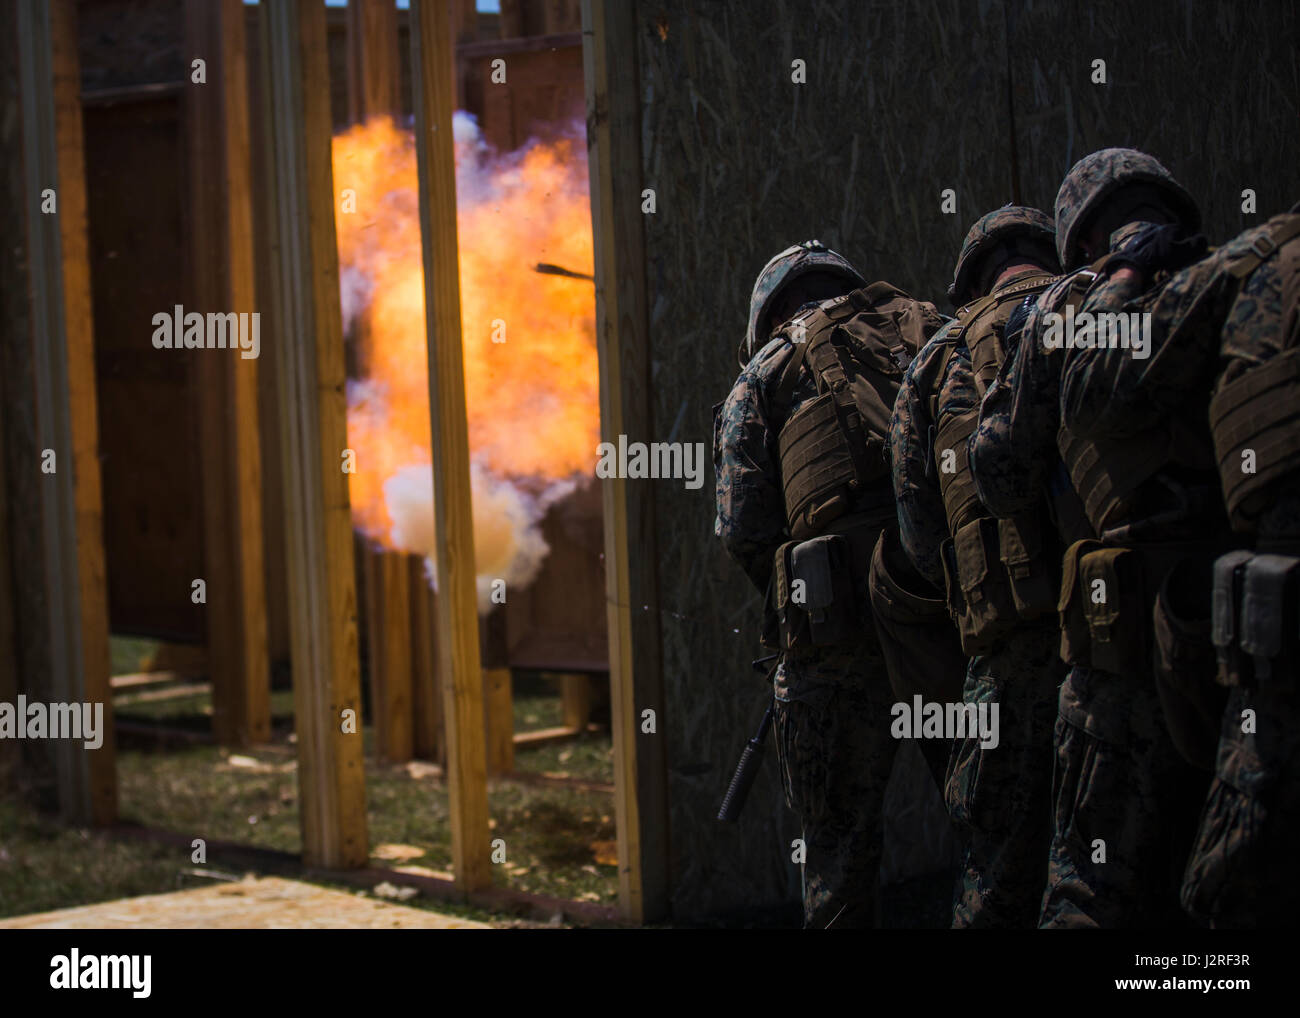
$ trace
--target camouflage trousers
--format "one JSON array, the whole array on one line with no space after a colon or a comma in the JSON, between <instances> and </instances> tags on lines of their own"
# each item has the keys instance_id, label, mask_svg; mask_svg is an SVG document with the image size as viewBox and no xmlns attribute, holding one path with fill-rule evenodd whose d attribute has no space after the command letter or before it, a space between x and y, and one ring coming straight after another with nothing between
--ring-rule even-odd
<instances>
[{"instance_id":1,"label":"camouflage trousers","mask_svg":"<svg viewBox=\"0 0 1300 1018\"><path fill-rule=\"evenodd\" d=\"M800 817L805 854L801 869L805 928L865 928L875 924L878 879L883 847L883 802L897 744L890 734L891 691L880 651L873 640L850 647L827 647L787 653L776 673L776 735L787 804Z\"/></svg>"},{"instance_id":2,"label":"camouflage trousers","mask_svg":"<svg viewBox=\"0 0 1300 1018\"><path fill-rule=\"evenodd\" d=\"M1030 626L1015 631L991 653L971 658L963 693L964 704L998 705L998 741L996 747L982 747L978 732L954 741L945 784L945 802L956 827L965 835L966 847L953 916L953 928L1032 928L1037 921L1047 877L1047 858L1052 826L1052 764L1054 723L1057 717L1058 689L1066 670L1059 657L1059 630L1054 619L1049 623Z\"/></svg>"},{"instance_id":3,"label":"camouflage trousers","mask_svg":"<svg viewBox=\"0 0 1300 1018\"><path fill-rule=\"evenodd\" d=\"M1293 925L1300 903L1295 881L1295 847L1300 837L1300 698L1293 684L1288 688L1233 688L1224 712L1216 767L1186 871L1182 892L1184 907L1195 916L1211 921L1217 927L1277 927ZM1242 731L1253 724L1254 732Z\"/></svg>"},{"instance_id":4,"label":"camouflage trousers","mask_svg":"<svg viewBox=\"0 0 1300 1018\"><path fill-rule=\"evenodd\" d=\"M1049 854L1048 884L1043 900L1039 927L1156 927L1188 925L1177 898L1209 776L1184 762L1168 733L1150 667L1134 667L1125 676L1076 664L1062 683L1055 734L1054 827Z\"/></svg>"}]
</instances>

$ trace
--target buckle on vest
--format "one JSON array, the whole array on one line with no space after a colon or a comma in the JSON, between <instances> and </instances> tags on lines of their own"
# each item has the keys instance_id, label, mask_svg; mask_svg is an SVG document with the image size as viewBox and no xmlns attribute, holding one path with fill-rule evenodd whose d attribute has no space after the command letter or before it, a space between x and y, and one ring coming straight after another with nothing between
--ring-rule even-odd
<instances>
[{"instance_id":1,"label":"buckle on vest","mask_svg":"<svg viewBox=\"0 0 1300 1018\"><path fill-rule=\"evenodd\" d=\"M1086 290L1091 287L1092 283L1099 277L1099 273L1091 269L1080 269L1073 275L1071 283L1071 288L1075 289Z\"/></svg>"},{"instance_id":2,"label":"buckle on vest","mask_svg":"<svg viewBox=\"0 0 1300 1018\"><path fill-rule=\"evenodd\" d=\"M1262 259L1267 259L1278 247L1267 233L1262 233L1251 243L1251 249L1256 255Z\"/></svg>"}]
</instances>

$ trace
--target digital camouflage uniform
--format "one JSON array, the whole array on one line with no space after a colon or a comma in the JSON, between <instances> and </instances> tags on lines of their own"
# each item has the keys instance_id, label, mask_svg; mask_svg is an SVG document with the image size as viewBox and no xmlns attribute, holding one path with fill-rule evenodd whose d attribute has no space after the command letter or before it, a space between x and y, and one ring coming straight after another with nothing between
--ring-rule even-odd
<instances>
[{"instance_id":1,"label":"digital camouflage uniform","mask_svg":"<svg viewBox=\"0 0 1300 1018\"><path fill-rule=\"evenodd\" d=\"M1300 238L1274 242L1272 238L1300 229L1299 206L1292 213L1247 230L1205 259L1141 295L1141 284L1121 277L1089 299L1088 310L1120 310L1151 314L1152 354L1147 360L1098 357L1096 351L1074 351L1066 361L1062 411L1077 430L1123 434L1188 409L1209 419L1212 396L1256 366L1274 363L1281 354L1300 346ZM1221 718L1212 781L1187 866L1181 900L1190 913L1221 926L1279 926L1293 922L1300 899L1294 883L1294 850L1300 831L1300 678L1293 664L1273 680L1232 685ZM1271 484L1255 518L1241 528L1254 537L1255 551L1300 556L1300 477L1291 466ZM1264 442L1248 442L1260 446L1259 471L1266 470ZM1242 281L1229 269L1235 265L1250 273ZM1296 412L1293 393L1283 414ZM1254 732L1242 721L1253 710ZM1236 452L1224 459L1232 467Z\"/></svg>"},{"instance_id":2,"label":"digital camouflage uniform","mask_svg":"<svg viewBox=\"0 0 1300 1018\"><path fill-rule=\"evenodd\" d=\"M802 869L805 927L866 927L875 924L876 892L883 841L883 801L897 743L890 737L890 690L872 620L864 575L857 596L856 640L845 645L809 647L784 653L775 674L776 734L787 803L800 816L806 856ZM768 594L776 549L789 539L777 443L784 422L816 395L815 383L805 367L794 387L786 410L775 416L772 404L775 387L795 347L784 335L764 344L745 366L715 417L714 449L717 513L715 533L761 592ZM764 337L752 334L772 293L788 282L788 262L803 258L794 248L770 262L756 281L747 348L757 347Z\"/></svg>"},{"instance_id":3,"label":"digital camouflage uniform","mask_svg":"<svg viewBox=\"0 0 1300 1018\"><path fill-rule=\"evenodd\" d=\"M953 918L953 928L1030 927L1036 923L1047 873L1047 854L1051 831L1051 771L1053 727L1057 709L1057 690L1064 673L1058 654L1059 636L1054 612L1032 621L1019 621L984 652L971 655L963 689L963 702L999 706L999 745L983 748L976 733L953 743L944 792L947 807L966 844ZM950 340L958 325L978 316L968 329L1001 330L1021 295L1040 290L1051 278L1045 270L1033 268L1017 272L992 291L1006 298L985 310L974 302L981 293L964 285L972 262L1004 235L1038 237L1052 243L1052 220L1037 210L1009 207L984 216L971 229L958 261L951 293L966 301L957 318L930 342L908 369L896 403L891 429L891 459L901 543L919 572L942 590L946 585L941 549L951 532L938 477L940 422L977 410L979 392L965 335Z\"/></svg>"},{"instance_id":4,"label":"digital camouflage uniform","mask_svg":"<svg viewBox=\"0 0 1300 1018\"><path fill-rule=\"evenodd\" d=\"M1109 669L1074 662L1061 686L1055 731L1054 822L1040 926L1150 926L1180 922L1177 889L1206 780L1180 756L1166 727L1149 656L1137 651ZM970 440L969 457L981 499L992 512L1005 517L1025 510L1047 490L1063 544L1099 536L1085 515L1069 469L1081 464L1063 461L1059 439L1061 376L1065 350L1044 347L1048 313L1061 313L1070 299L1087 290L1092 277L1078 270L1063 278L1035 300L997 379L981 405L978 429ZM1098 208L1121 183L1151 182L1166 187L1170 202L1194 230L1200 221L1190 198L1156 160L1132 150L1110 149L1083 158L1066 177L1056 201L1057 240L1063 267L1074 270L1082 263L1078 232L1087 213ZM1195 534L1195 520L1170 517L1163 534L1172 541ZM1139 609L1120 626L1144 634L1150 616ZM1111 235L1113 252L1144 224L1130 223ZM1079 586L1067 578L1062 585L1063 596ZM1129 356L1128 351L1108 351L1109 357ZM1090 652L1107 649L1093 639ZM1117 636L1111 647L1126 646Z\"/></svg>"}]
</instances>

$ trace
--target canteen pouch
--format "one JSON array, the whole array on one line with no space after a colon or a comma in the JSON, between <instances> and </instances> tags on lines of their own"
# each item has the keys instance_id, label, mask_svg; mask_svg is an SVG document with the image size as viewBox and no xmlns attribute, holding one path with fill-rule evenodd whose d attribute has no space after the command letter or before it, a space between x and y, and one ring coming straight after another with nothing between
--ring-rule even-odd
<instances>
[{"instance_id":1,"label":"canteen pouch","mask_svg":"<svg viewBox=\"0 0 1300 1018\"><path fill-rule=\"evenodd\" d=\"M1293 681L1297 662L1297 626L1300 616L1297 604L1297 572L1300 568L1300 559L1275 554L1257 554L1246 563L1242 599L1240 646L1243 653L1251 657L1255 683L1261 686Z\"/></svg>"},{"instance_id":2,"label":"canteen pouch","mask_svg":"<svg viewBox=\"0 0 1300 1018\"><path fill-rule=\"evenodd\" d=\"M1251 662L1242 652L1239 643L1239 626L1245 567L1254 554L1250 551L1236 550L1217 558L1213 567L1212 615L1211 636L1216 654L1218 683L1227 687L1247 685L1252 681Z\"/></svg>"},{"instance_id":3,"label":"canteen pouch","mask_svg":"<svg viewBox=\"0 0 1300 1018\"><path fill-rule=\"evenodd\" d=\"M1157 689L1170 735L1180 754L1192 765L1208 773L1214 769L1223 710L1228 692L1215 682L1216 668L1215 646L1212 640L1212 572L1206 559L1184 558L1168 573L1162 583L1153 607L1153 625Z\"/></svg>"},{"instance_id":4,"label":"canteen pouch","mask_svg":"<svg viewBox=\"0 0 1300 1018\"><path fill-rule=\"evenodd\" d=\"M1017 615L1023 621L1033 620L1053 610L1056 605L1056 589L1050 567L1050 560L1042 552L1042 526L1039 518L1030 516L998 520L998 540L1001 558Z\"/></svg>"},{"instance_id":5,"label":"canteen pouch","mask_svg":"<svg viewBox=\"0 0 1300 1018\"><path fill-rule=\"evenodd\" d=\"M1102 547L1081 555L1078 564L1079 597L1087 622L1089 645L1089 664L1094 668L1123 676L1138 667L1144 671L1149 667L1146 636L1149 614L1145 609L1141 554L1133 549L1117 547Z\"/></svg>"},{"instance_id":6,"label":"canteen pouch","mask_svg":"<svg viewBox=\"0 0 1300 1018\"><path fill-rule=\"evenodd\" d=\"M999 546L998 521L990 517L979 517L960 527L951 539L951 550L945 557L945 570L955 569L955 580L960 596L960 611L953 614L961 637L963 650L969 656L985 653L1017 624L1018 619L1007 575L1003 570ZM948 575L948 588L953 593L954 576Z\"/></svg>"}]
</instances>

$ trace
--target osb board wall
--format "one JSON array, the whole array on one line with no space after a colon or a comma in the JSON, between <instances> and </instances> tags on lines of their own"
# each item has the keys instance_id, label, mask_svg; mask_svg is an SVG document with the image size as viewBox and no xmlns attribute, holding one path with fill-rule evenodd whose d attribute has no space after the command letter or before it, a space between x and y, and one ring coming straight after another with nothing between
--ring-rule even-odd
<instances>
[{"instance_id":1,"label":"osb board wall","mask_svg":"<svg viewBox=\"0 0 1300 1018\"><path fill-rule=\"evenodd\" d=\"M1150 6L1174 19L1164 26L1154 11L1115 0L1070 5L942 0L922 5L860 0L798 4L776 0L724 0L698 13L685 0L639 0L638 20L644 185L656 190L657 212L645 218L655 433L660 440L711 443L711 405L723 398L736 376L735 348L744 331L750 287L766 259L788 244L816 236L851 259L868 278L884 277L949 311L944 295L961 238L975 217L1013 198L1006 71L1018 75L1014 92L1022 199L1048 208L1071 161L1101 144L1148 145L1205 200L1212 237L1221 238L1244 224L1237 210L1241 187L1256 187L1262 216L1287 206L1297 198L1295 12L1281 4L1188 3ZM672 835L672 905L677 915L722 914L787 899L797 892L788 858L791 830L770 759L738 828L722 829L712 818L744 738L757 720L763 683L749 668L760 599L714 539L712 471L700 491L665 482L653 486L657 517ZM1107 58L1111 82L1105 89L1087 83L1093 53ZM791 83L791 60L806 60L807 84ZM954 190L958 213L942 215L940 191ZM893 866L908 846L893 845Z\"/></svg>"},{"instance_id":2,"label":"osb board wall","mask_svg":"<svg viewBox=\"0 0 1300 1018\"><path fill-rule=\"evenodd\" d=\"M1117 145L1139 147L1160 158L1200 203L1211 243L1218 243L1288 208L1300 198L1300 77L1296 41L1300 36L1300 8L1285 0L1243 4L1213 0L1185 0L1179 3L1133 4L1118 0L1084 3L1012 5L1010 38L1018 73L1015 101L1026 196L1050 210L1061 176L1077 159L1095 149ZM1257 215L1243 214L1241 194L1246 187L1257 191ZM1106 85L1092 84L1093 60L1105 60ZM1067 47L1048 46L1045 41L1070 40Z\"/></svg>"}]
</instances>

